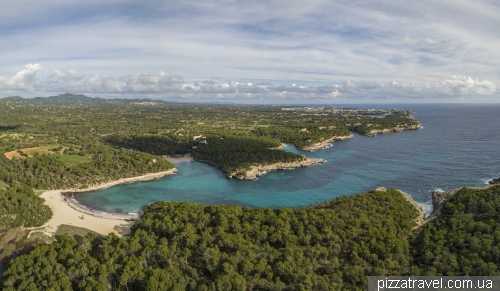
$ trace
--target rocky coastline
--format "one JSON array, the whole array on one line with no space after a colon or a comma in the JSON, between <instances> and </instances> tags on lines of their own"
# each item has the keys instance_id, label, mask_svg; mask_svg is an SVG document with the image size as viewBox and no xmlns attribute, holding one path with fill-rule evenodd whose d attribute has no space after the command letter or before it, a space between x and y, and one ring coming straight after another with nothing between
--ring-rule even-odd
<instances>
[{"instance_id":1,"label":"rocky coastline","mask_svg":"<svg viewBox=\"0 0 500 291\"><path fill-rule=\"evenodd\" d=\"M366 136L375 137L377 134L382 133L399 132L407 130L416 130L422 128L421 124L419 123L417 124L411 125L407 125L397 126L392 128L382 129L375 129L365 134Z\"/></svg>"},{"instance_id":2,"label":"rocky coastline","mask_svg":"<svg viewBox=\"0 0 500 291\"><path fill-rule=\"evenodd\" d=\"M493 179L489 181L489 184L493 185L500 184L500 176L499 178Z\"/></svg>"},{"instance_id":3,"label":"rocky coastline","mask_svg":"<svg viewBox=\"0 0 500 291\"><path fill-rule=\"evenodd\" d=\"M263 175L266 171L281 170L291 168L309 167L319 163L324 163L325 161L324 159L316 158L305 158L304 160L295 162L283 163L263 164L252 165L249 170L246 171L244 175L238 174L243 171L237 171L232 173L228 173L227 176L229 178L236 178L242 180L254 180L258 177Z\"/></svg>"},{"instance_id":4,"label":"rocky coastline","mask_svg":"<svg viewBox=\"0 0 500 291\"><path fill-rule=\"evenodd\" d=\"M286 144L282 143L281 144L281 145L277 147L270 148L268 149L277 150L283 150L285 148Z\"/></svg>"},{"instance_id":5,"label":"rocky coastline","mask_svg":"<svg viewBox=\"0 0 500 291\"><path fill-rule=\"evenodd\" d=\"M310 152L325 148L329 146L334 141L341 141L353 138L353 134L351 133L350 135L344 136L334 136L326 140L307 146L303 147L296 147L301 150Z\"/></svg>"},{"instance_id":6,"label":"rocky coastline","mask_svg":"<svg viewBox=\"0 0 500 291\"><path fill-rule=\"evenodd\" d=\"M490 184L485 186L477 187L461 187L446 191L440 192L442 191L437 191L433 190L431 191L432 195L433 210L432 212L426 220L428 221L433 219L440 215L443 204L446 201L452 197L463 188L481 189L485 189L494 186L498 185L496 184Z\"/></svg>"},{"instance_id":7,"label":"rocky coastline","mask_svg":"<svg viewBox=\"0 0 500 291\"><path fill-rule=\"evenodd\" d=\"M104 189L107 188L118 185L138 182L149 181L159 179L166 176L172 175L178 173L178 169L176 168L169 169L171 170L160 172L154 173L150 173L140 176L125 178L96 185L93 185L87 188L75 188L71 189L59 190L64 192L64 194L68 194L86 192Z\"/></svg>"}]
</instances>

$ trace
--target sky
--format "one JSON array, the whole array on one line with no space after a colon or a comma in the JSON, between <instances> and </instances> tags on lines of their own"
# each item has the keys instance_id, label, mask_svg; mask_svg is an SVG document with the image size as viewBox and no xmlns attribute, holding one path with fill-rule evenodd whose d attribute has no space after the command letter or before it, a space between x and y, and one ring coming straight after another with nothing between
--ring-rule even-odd
<instances>
[{"instance_id":1,"label":"sky","mask_svg":"<svg viewBox=\"0 0 500 291\"><path fill-rule=\"evenodd\" d=\"M18 0L4 2L0 11L0 98L15 95L26 97L51 96L63 93L80 93L92 97L115 98L145 98L189 102L282 103L378 103L435 102L500 103L500 0L366 0L206 1L52 0Z\"/></svg>"}]
</instances>

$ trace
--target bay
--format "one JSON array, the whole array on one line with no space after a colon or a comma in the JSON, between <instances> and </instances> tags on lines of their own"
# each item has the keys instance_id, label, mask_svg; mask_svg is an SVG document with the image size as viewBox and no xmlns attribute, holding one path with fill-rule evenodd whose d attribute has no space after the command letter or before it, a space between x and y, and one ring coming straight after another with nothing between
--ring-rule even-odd
<instances>
[{"instance_id":1,"label":"bay","mask_svg":"<svg viewBox=\"0 0 500 291\"><path fill-rule=\"evenodd\" d=\"M360 105L343 105L343 107L408 109L415 112L414 117L423 124L423 129L396 133L380 134L375 137L368 137L356 134L352 140L334 142L331 147L311 153L299 151L293 147L288 147L284 150L326 159L327 163L305 168L269 172L255 181L243 181L226 178L219 169L201 162L181 162L174 164L179 170L178 174L155 181L121 185L98 191L82 193L75 196L80 203L97 210L113 212L137 213L150 203L158 200L175 201L186 201L202 204L236 204L253 207L299 207L313 204L344 195L351 195L372 190L380 186L399 189L408 193L427 211L431 210L431 190L447 190L462 186L481 186L489 180L500 176L500 104L394 104Z\"/></svg>"}]
</instances>

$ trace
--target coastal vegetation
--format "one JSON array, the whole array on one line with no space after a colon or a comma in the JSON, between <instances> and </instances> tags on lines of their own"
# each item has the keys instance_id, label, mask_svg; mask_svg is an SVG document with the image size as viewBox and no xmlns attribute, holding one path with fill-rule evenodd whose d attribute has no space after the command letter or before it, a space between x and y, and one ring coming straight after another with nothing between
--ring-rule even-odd
<instances>
[{"instance_id":1,"label":"coastal vegetation","mask_svg":"<svg viewBox=\"0 0 500 291\"><path fill-rule=\"evenodd\" d=\"M3 275L0 287L4 290L237 290L366 290L368 275L455 275L492 276L498 275L500 238L499 233L500 185L484 189L463 188L443 204L440 215L415 229L418 212L414 205L398 191L392 189L339 198L313 206L298 209L282 208L252 208L233 205L200 205L184 202L156 202L149 205L133 227L131 237L119 238L113 234L103 237L91 232L77 240L62 233L57 243L38 246L32 251L13 260Z\"/></svg>"},{"instance_id":2,"label":"coastal vegetation","mask_svg":"<svg viewBox=\"0 0 500 291\"><path fill-rule=\"evenodd\" d=\"M92 185L104 183L122 178L138 176L147 173L151 173L169 170L174 167L171 163L157 156L141 152L134 152L102 146L95 146L86 150L82 156L66 155L35 154L31 157L25 158L13 158L10 160L4 156L0 156L0 179L11 185L21 184L40 189L59 189L80 188L84 189Z\"/></svg>"},{"instance_id":3,"label":"coastal vegetation","mask_svg":"<svg viewBox=\"0 0 500 291\"><path fill-rule=\"evenodd\" d=\"M2 290L38 290L51 288L55 290L295 290L365 290L367 285L366 275L399 275L411 273L412 268L408 239L418 212L398 191L390 190L385 192L375 191L369 193L340 198L314 206L298 209L282 208L276 209L243 207L232 205L199 205L183 202L156 202L149 205L144 211L139 221L133 226L131 238L119 238L111 234L104 238L89 233L80 244L73 239L63 235L58 243L40 246L28 254L14 259L2 278Z\"/></svg>"},{"instance_id":4,"label":"coastal vegetation","mask_svg":"<svg viewBox=\"0 0 500 291\"><path fill-rule=\"evenodd\" d=\"M235 136L225 136L217 138L207 138L207 144L201 144L192 151L192 155L196 160L203 161L216 165L222 169L225 173L240 172L243 174L253 164L265 163L265 164L294 162L304 160L304 156L299 155L292 153L273 149L281 146L281 143L277 140L266 138L250 136L241 137Z\"/></svg>"},{"instance_id":5,"label":"coastal vegetation","mask_svg":"<svg viewBox=\"0 0 500 291\"><path fill-rule=\"evenodd\" d=\"M52 212L50 208L43 204L44 200L36 195L30 187L26 186L12 186L5 190L0 190L0 233L4 230L15 227L35 227L40 226L48 220L52 216Z\"/></svg>"},{"instance_id":6,"label":"coastal vegetation","mask_svg":"<svg viewBox=\"0 0 500 291\"><path fill-rule=\"evenodd\" d=\"M439 216L424 225L412 241L412 246L414 250L414 262L418 267L416 275L437 276L445 275L450 276L456 275L485 276L499 276L500 268L500 185L483 189L462 188L452 197L444 203Z\"/></svg>"}]
</instances>

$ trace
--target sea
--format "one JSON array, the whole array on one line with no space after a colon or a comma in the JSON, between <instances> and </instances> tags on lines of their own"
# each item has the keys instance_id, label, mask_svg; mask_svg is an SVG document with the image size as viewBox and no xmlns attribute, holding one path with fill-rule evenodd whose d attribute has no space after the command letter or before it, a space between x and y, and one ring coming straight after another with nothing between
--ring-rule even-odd
<instances>
[{"instance_id":1,"label":"sea","mask_svg":"<svg viewBox=\"0 0 500 291\"><path fill-rule=\"evenodd\" d=\"M368 137L357 134L350 140L333 142L330 147L313 152L300 151L289 145L285 150L310 157L326 159L326 163L307 168L289 169L269 172L254 181L244 181L228 178L218 169L205 163L193 161L175 163L178 174L153 181L121 185L102 190L74 195L78 202L97 211L128 213L138 213L151 202L162 200L169 201L186 201L198 204L234 204L252 207L290 207L294 208L312 205L344 195L348 196L373 190L378 187L399 189L409 194L427 212L432 211L431 190L444 191L463 186L482 186L492 179L500 177L500 104L389 104L363 105L355 104L340 107L409 109L414 112L413 117L422 123L423 129L394 133L380 134L375 137Z\"/></svg>"}]
</instances>

